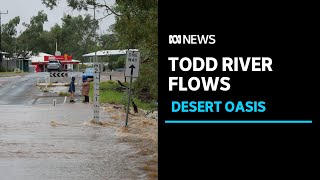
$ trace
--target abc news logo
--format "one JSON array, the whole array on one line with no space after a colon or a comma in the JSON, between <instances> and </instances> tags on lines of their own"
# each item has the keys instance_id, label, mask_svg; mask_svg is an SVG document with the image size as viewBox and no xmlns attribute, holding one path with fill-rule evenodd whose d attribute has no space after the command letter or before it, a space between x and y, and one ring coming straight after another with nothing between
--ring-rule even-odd
<instances>
[{"instance_id":1,"label":"abc news logo","mask_svg":"<svg viewBox=\"0 0 320 180\"><path fill-rule=\"evenodd\" d=\"M169 44L215 44L216 40L215 39L215 35L169 35Z\"/></svg>"}]
</instances>

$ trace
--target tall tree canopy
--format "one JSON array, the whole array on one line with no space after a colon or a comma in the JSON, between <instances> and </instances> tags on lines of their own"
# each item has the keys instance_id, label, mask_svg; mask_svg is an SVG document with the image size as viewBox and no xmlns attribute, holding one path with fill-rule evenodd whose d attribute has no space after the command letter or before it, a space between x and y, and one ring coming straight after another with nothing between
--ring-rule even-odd
<instances>
[{"instance_id":1,"label":"tall tree canopy","mask_svg":"<svg viewBox=\"0 0 320 180\"><path fill-rule=\"evenodd\" d=\"M48 44L45 41L45 39L43 35L43 26L46 21L48 21L47 15L43 11L39 11L37 15L32 17L29 24L25 23L22 24L26 27L26 30L20 35L18 39L19 49L21 51L29 51L38 52L42 51L47 48Z\"/></svg>"},{"instance_id":2,"label":"tall tree canopy","mask_svg":"<svg viewBox=\"0 0 320 180\"><path fill-rule=\"evenodd\" d=\"M135 48L139 49L142 54L140 76L134 85L136 95L142 96L146 99L152 98L153 99L157 99L158 93L158 23L158 14L157 10L158 6L158 0L116 0L116 7L109 7L103 0L66 0L69 6L78 10L87 10L95 7L105 11L106 16L114 14L116 18L116 23L113 25L112 30L114 34L114 37L117 41L117 47L122 49ZM42 0L43 4L52 9L59 4L59 0ZM111 41L115 40L106 36L99 39L106 45L107 43L103 42L103 40Z\"/></svg>"},{"instance_id":3,"label":"tall tree canopy","mask_svg":"<svg viewBox=\"0 0 320 180\"><path fill-rule=\"evenodd\" d=\"M126 48L136 48L140 50L142 55L141 64L140 76L134 85L136 94L145 98L151 98L156 99L158 95L158 12L157 14L158 0L117 0L117 5L115 8L115 11L122 15L116 17L116 22L113 27L113 30L119 40L121 47Z\"/></svg>"},{"instance_id":4,"label":"tall tree canopy","mask_svg":"<svg viewBox=\"0 0 320 180\"><path fill-rule=\"evenodd\" d=\"M98 26L98 24L94 22L90 15L80 16L73 17L69 15L65 15L62 19L62 26L57 24L52 27L49 31L45 31L43 28L44 23L47 21L47 15L43 11L39 11L37 15L32 17L29 23L22 23L27 28L21 34L18 38L18 48L20 52L26 52L31 51L35 53L42 52L54 54L56 47L56 42L58 45L58 49L63 53L67 53L71 55L76 59L81 59L83 54L94 50L96 46L94 42L94 38L95 34L94 28Z\"/></svg>"},{"instance_id":5,"label":"tall tree canopy","mask_svg":"<svg viewBox=\"0 0 320 180\"><path fill-rule=\"evenodd\" d=\"M20 22L20 17L16 17L12 19L7 23L2 25L2 35L1 33L2 41L2 49L7 52L11 54L15 52L16 42L15 43L16 39L17 32L16 28L17 26Z\"/></svg>"},{"instance_id":6,"label":"tall tree canopy","mask_svg":"<svg viewBox=\"0 0 320 180\"><path fill-rule=\"evenodd\" d=\"M94 29L98 27L98 24L94 22L91 16L89 15L85 15L84 17L80 15L75 17L73 17L69 15L65 15L62 19L63 23L60 31L56 30L59 33L57 37L59 38L59 49L61 49L66 53L72 54L74 58L81 59L83 54L90 52L95 50L96 46L95 42L94 41L95 33Z\"/></svg>"}]
</instances>

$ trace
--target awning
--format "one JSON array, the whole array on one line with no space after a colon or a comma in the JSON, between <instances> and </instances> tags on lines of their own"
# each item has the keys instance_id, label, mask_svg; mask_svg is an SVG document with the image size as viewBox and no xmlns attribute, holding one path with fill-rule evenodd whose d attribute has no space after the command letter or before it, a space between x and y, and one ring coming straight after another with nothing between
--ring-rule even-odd
<instances>
[{"instance_id":1,"label":"awning","mask_svg":"<svg viewBox=\"0 0 320 180\"><path fill-rule=\"evenodd\" d=\"M69 60L67 61L60 61L61 63L72 64L78 64L82 61L76 60L70 60L72 61Z\"/></svg>"},{"instance_id":2,"label":"awning","mask_svg":"<svg viewBox=\"0 0 320 180\"><path fill-rule=\"evenodd\" d=\"M120 55L125 55L128 50L134 51L138 51L138 49L128 49L124 50L105 50L97 51L96 54L98 56L105 56ZM91 52L93 53L90 53L82 55L84 57L93 57L95 56L95 52Z\"/></svg>"},{"instance_id":3,"label":"awning","mask_svg":"<svg viewBox=\"0 0 320 180\"><path fill-rule=\"evenodd\" d=\"M76 60L70 60L72 61L68 60L66 61L60 61L61 63L66 64L78 64L82 61ZM40 61L34 62L36 61L32 61L32 64L48 64L49 61Z\"/></svg>"}]
</instances>

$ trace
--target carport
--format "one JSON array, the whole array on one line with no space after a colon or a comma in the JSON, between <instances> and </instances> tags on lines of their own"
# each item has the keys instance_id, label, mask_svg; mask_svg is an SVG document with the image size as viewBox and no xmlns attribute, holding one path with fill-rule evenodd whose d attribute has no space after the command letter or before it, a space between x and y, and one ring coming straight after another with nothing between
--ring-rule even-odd
<instances>
[{"instance_id":1,"label":"carport","mask_svg":"<svg viewBox=\"0 0 320 180\"><path fill-rule=\"evenodd\" d=\"M97 56L97 63L101 63L101 58L99 57L111 56L122 55L126 55L126 54L128 50L134 51L138 51L138 49L125 49L123 50L101 50L96 52L92 52L87 54L81 55L84 57L88 57L90 61L90 63L96 62L94 61L94 57Z\"/></svg>"}]
</instances>

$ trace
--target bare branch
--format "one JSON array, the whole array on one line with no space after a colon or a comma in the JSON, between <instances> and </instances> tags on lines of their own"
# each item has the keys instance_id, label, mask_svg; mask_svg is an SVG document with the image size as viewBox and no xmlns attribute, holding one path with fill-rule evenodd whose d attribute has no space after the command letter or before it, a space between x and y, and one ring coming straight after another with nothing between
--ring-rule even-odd
<instances>
[{"instance_id":1,"label":"bare branch","mask_svg":"<svg viewBox=\"0 0 320 180\"><path fill-rule=\"evenodd\" d=\"M104 0L105 4L96 3L92 5L94 5L101 8L106 8L107 11L109 12L109 11L113 14L117 16L121 16L121 15L115 12L111 7L107 5L105 1Z\"/></svg>"}]
</instances>

